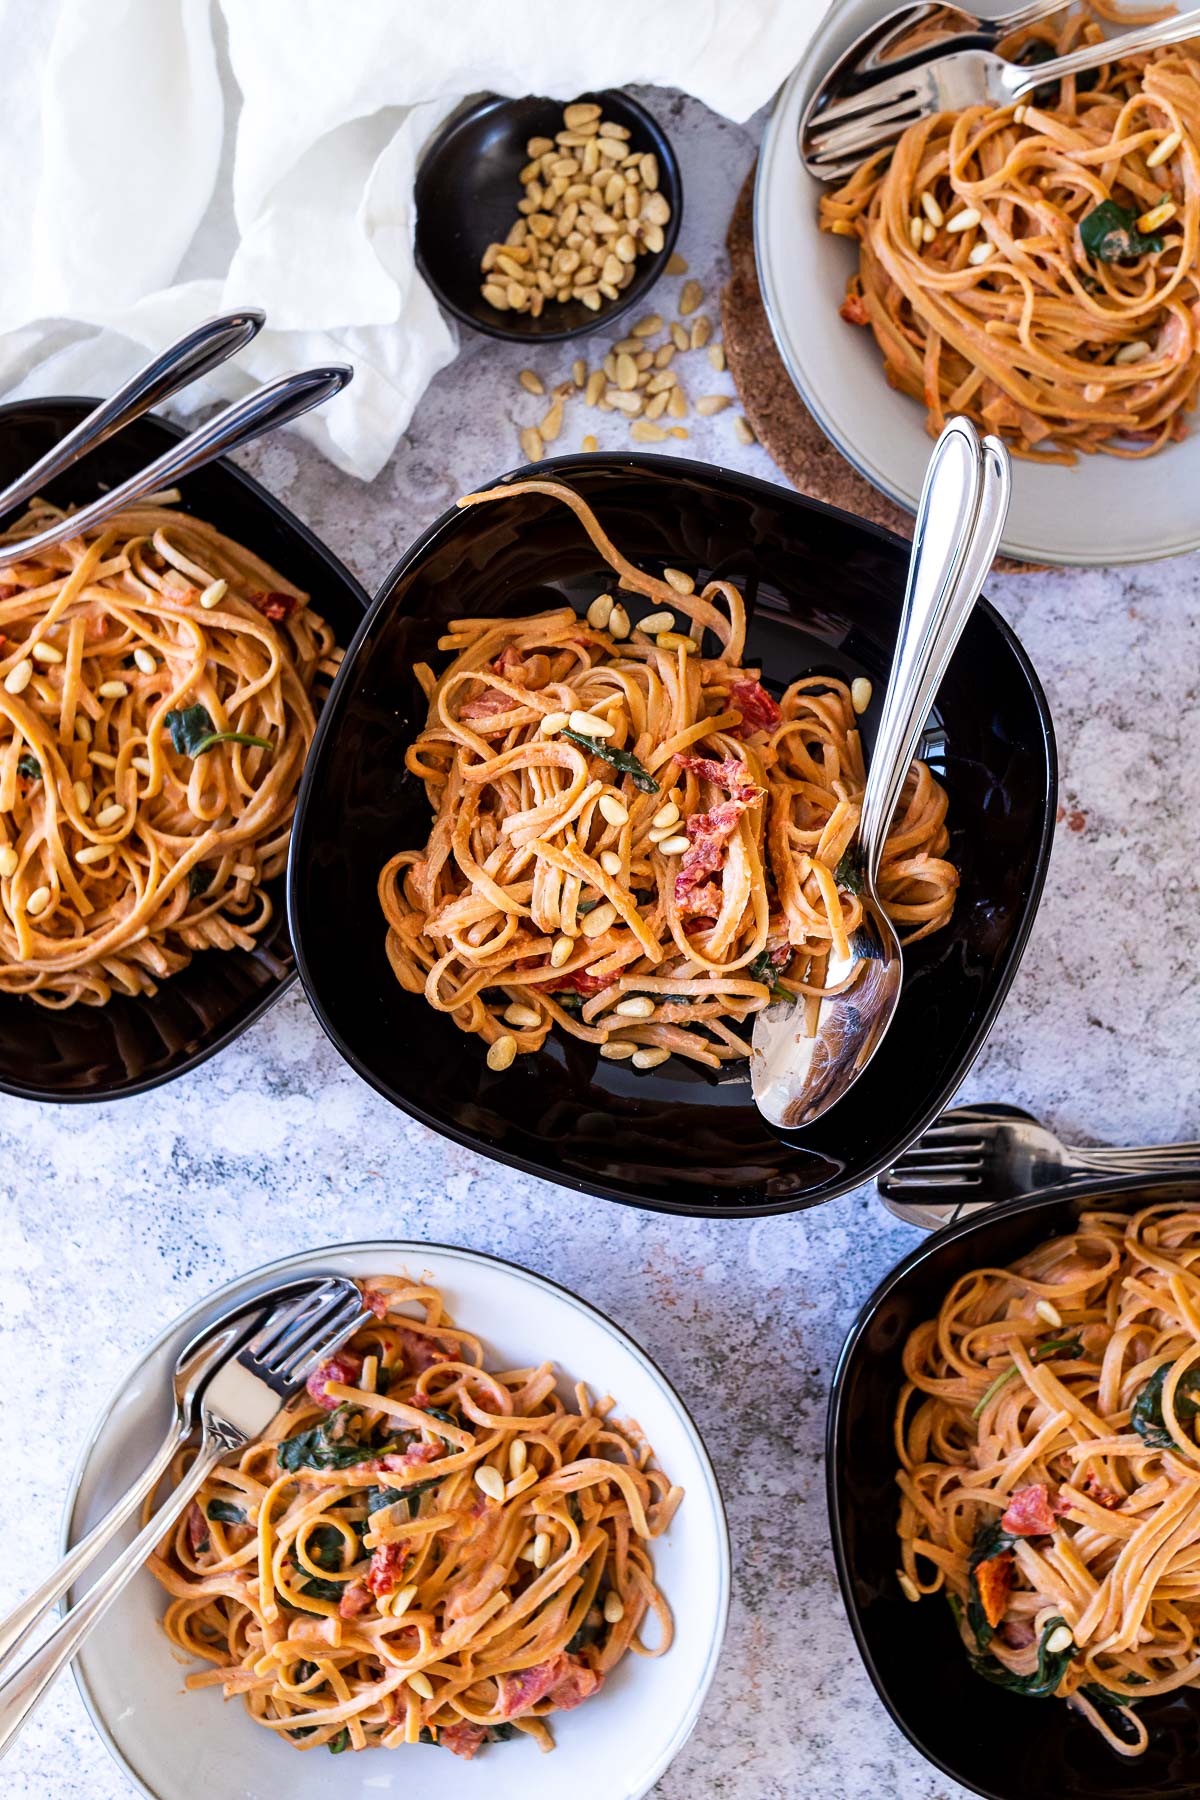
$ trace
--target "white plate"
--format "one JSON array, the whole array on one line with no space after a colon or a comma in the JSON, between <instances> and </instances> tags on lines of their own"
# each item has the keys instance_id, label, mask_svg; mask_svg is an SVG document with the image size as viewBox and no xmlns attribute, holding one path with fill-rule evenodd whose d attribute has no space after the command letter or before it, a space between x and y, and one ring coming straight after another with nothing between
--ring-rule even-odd
<instances>
[{"instance_id":1,"label":"white plate","mask_svg":"<svg viewBox=\"0 0 1200 1800\"><path fill-rule=\"evenodd\" d=\"M922 405L888 387L873 334L838 317L846 282L857 262L854 242L819 232L816 215L822 186L806 173L798 152L797 127L804 104L826 70L864 28L895 6L895 0L845 0L833 7L777 101L760 153L755 196L755 247L760 283L776 342L801 397L827 436L874 487L914 512L931 448ZM1072 467L1044 466L1014 458L1013 498L1002 549L1012 557L1039 562L1100 565L1134 562L1176 555L1200 547L1200 425L1192 424L1193 435L1148 459L1133 461L1098 455L1084 456Z\"/></svg>"},{"instance_id":2,"label":"white plate","mask_svg":"<svg viewBox=\"0 0 1200 1800\"><path fill-rule=\"evenodd\" d=\"M692 1731L719 1657L729 1605L730 1551L723 1506L711 1464L691 1417L660 1371L624 1333L576 1296L537 1275L477 1252L386 1240L341 1246L285 1258L241 1278L192 1308L161 1336L129 1375L102 1418L75 1472L65 1520L64 1548L83 1534L157 1448L168 1425L168 1377L179 1349L204 1323L283 1280L321 1270L356 1276L405 1273L430 1279L444 1292L452 1317L481 1337L490 1359L515 1368L552 1358L564 1376L615 1396L619 1416L638 1420L670 1478L685 1489L685 1500L653 1552L658 1580L675 1616L676 1636L671 1650L660 1659L625 1658L595 1700L553 1721L557 1749L545 1757L529 1739L489 1747L471 1763L429 1746L330 1757L323 1749L302 1755L250 1720L238 1699L225 1703L217 1690L183 1691L184 1673L159 1625L167 1596L148 1572L141 1572L96 1628L74 1666L77 1684L97 1728L136 1786L152 1800L193 1800L200 1794L227 1800L328 1800L370 1800L422 1790L446 1800L529 1800L569 1793L571 1800L636 1800L652 1786Z\"/></svg>"}]
</instances>

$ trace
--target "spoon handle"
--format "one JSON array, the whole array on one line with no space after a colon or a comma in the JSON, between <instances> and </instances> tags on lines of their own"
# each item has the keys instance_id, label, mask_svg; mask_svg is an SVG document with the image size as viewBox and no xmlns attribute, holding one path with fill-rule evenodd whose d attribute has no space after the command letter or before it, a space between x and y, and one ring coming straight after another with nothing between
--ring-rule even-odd
<instances>
[{"instance_id":1,"label":"spoon handle","mask_svg":"<svg viewBox=\"0 0 1200 1800\"><path fill-rule=\"evenodd\" d=\"M862 862L870 887L874 886L886 836L924 727L952 654L995 556L1008 508L1011 478L1009 455L999 440L988 436L982 445L968 420L956 417L947 424L935 445L921 495L900 630L863 798L860 832Z\"/></svg>"}]
</instances>

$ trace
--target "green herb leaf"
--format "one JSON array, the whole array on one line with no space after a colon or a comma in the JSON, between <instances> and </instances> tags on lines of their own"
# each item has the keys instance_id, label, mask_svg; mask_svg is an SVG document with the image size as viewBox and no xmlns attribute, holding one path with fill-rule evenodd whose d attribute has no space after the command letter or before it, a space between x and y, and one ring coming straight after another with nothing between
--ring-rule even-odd
<instances>
[{"instance_id":1,"label":"green herb leaf","mask_svg":"<svg viewBox=\"0 0 1200 1800\"><path fill-rule=\"evenodd\" d=\"M602 1634L603 1616L598 1607L593 1603L577 1630L569 1641L566 1647L568 1653L576 1653L597 1642Z\"/></svg>"},{"instance_id":2,"label":"green herb leaf","mask_svg":"<svg viewBox=\"0 0 1200 1800\"><path fill-rule=\"evenodd\" d=\"M293 1665L291 1671L291 1678L294 1685L301 1685L317 1674L318 1670L318 1665L312 1661L300 1660Z\"/></svg>"},{"instance_id":3,"label":"green herb leaf","mask_svg":"<svg viewBox=\"0 0 1200 1800\"><path fill-rule=\"evenodd\" d=\"M377 1453L356 1437L352 1441L348 1433L354 1421L362 1419L358 1410L342 1406L315 1427L286 1439L277 1446L279 1468L290 1473L306 1467L328 1470L350 1467Z\"/></svg>"},{"instance_id":4,"label":"green herb leaf","mask_svg":"<svg viewBox=\"0 0 1200 1800\"><path fill-rule=\"evenodd\" d=\"M208 891L214 878L214 871L196 864L189 872L188 879L189 898L194 899L199 897Z\"/></svg>"},{"instance_id":5,"label":"green herb leaf","mask_svg":"<svg viewBox=\"0 0 1200 1800\"><path fill-rule=\"evenodd\" d=\"M245 1511L229 1502L216 1499L209 1502L205 1512L208 1520L229 1524L246 1524L247 1516Z\"/></svg>"},{"instance_id":6,"label":"green herb leaf","mask_svg":"<svg viewBox=\"0 0 1200 1800\"><path fill-rule=\"evenodd\" d=\"M1065 1338L1044 1340L1035 1344L1031 1353L1031 1361L1038 1364L1054 1354L1066 1360L1078 1360L1084 1353L1082 1342L1076 1334ZM972 1419L978 1419L994 1395L1015 1378L1018 1372L1015 1363L999 1375L988 1387L972 1412Z\"/></svg>"},{"instance_id":7,"label":"green herb leaf","mask_svg":"<svg viewBox=\"0 0 1200 1800\"><path fill-rule=\"evenodd\" d=\"M659 785L651 776L639 759L631 753L610 747L601 740L564 728L558 735L570 740L590 754L599 758L622 773L630 775L636 787L643 792L654 793L659 792Z\"/></svg>"},{"instance_id":8,"label":"green herb leaf","mask_svg":"<svg viewBox=\"0 0 1200 1800\"><path fill-rule=\"evenodd\" d=\"M982 1564L1006 1553L1015 1541L1013 1535L1005 1531L998 1519L978 1527L968 1560L968 1590L967 1621L981 1650L987 1649L995 1634L995 1629L987 1619L977 1583L976 1572Z\"/></svg>"},{"instance_id":9,"label":"green herb leaf","mask_svg":"<svg viewBox=\"0 0 1200 1800\"><path fill-rule=\"evenodd\" d=\"M314 1734L319 1728L311 1726L290 1729L287 1734L290 1737L297 1740L305 1738Z\"/></svg>"},{"instance_id":10,"label":"green herb leaf","mask_svg":"<svg viewBox=\"0 0 1200 1800\"><path fill-rule=\"evenodd\" d=\"M577 914L581 915L585 915L594 910L603 903L602 898L598 896L594 898L577 902L576 909Z\"/></svg>"},{"instance_id":11,"label":"green herb leaf","mask_svg":"<svg viewBox=\"0 0 1200 1800\"><path fill-rule=\"evenodd\" d=\"M1162 251L1164 240L1157 234L1143 234L1136 226L1137 213L1110 199L1101 203L1082 218L1079 224L1080 239L1086 253L1098 260L1113 263L1132 261L1145 254Z\"/></svg>"},{"instance_id":12,"label":"green herb leaf","mask_svg":"<svg viewBox=\"0 0 1200 1800\"><path fill-rule=\"evenodd\" d=\"M745 971L748 978L766 985L770 990L772 1000L788 999L792 997L788 989L782 986L777 979L778 972L769 951L764 949L752 962Z\"/></svg>"},{"instance_id":13,"label":"green herb leaf","mask_svg":"<svg viewBox=\"0 0 1200 1800\"><path fill-rule=\"evenodd\" d=\"M1164 1385L1174 1363L1169 1362L1160 1366L1139 1391L1131 1410L1130 1425L1150 1448L1175 1449L1175 1440L1166 1426L1162 1408ZM1200 1399L1194 1398L1200 1391L1200 1366L1194 1365L1181 1376L1175 1390L1175 1414L1181 1424L1200 1416Z\"/></svg>"},{"instance_id":14,"label":"green herb leaf","mask_svg":"<svg viewBox=\"0 0 1200 1800\"><path fill-rule=\"evenodd\" d=\"M333 1525L316 1527L309 1535L305 1544L310 1558L327 1571L337 1571L341 1569L344 1540L340 1531Z\"/></svg>"},{"instance_id":15,"label":"green herb leaf","mask_svg":"<svg viewBox=\"0 0 1200 1800\"><path fill-rule=\"evenodd\" d=\"M208 710L200 703L189 708L171 711L166 714L165 721L176 753L196 759L221 743L228 742L273 749L272 740L243 733L218 731Z\"/></svg>"},{"instance_id":16,"label":"green herb leaf","mask_svg":"<svg viewBox=\"0 0 1200 1800\"><path fill-rule=\"evenodd\" d=\"M366 1503L368 1515L398 1502L406 1497L406 1491L380 1487L374 1487L366 1491Z\"/></svg>"},{"instance_id":17,"label":"green herb leaf","mask_svg":"<svg viewBox=\"0 0 1200 1800\"><path fill-rule=\"evenodd\" d=\"M349 1749L350 1743L350 1736L348 1728L344 1727L337 1735L329 1741L327 1747L332 1754L339 1754Z\"/></svg>"},{"instance_id":18,"label":"green herb leaf","mask_svg":"<svg viewBox=\"0 0 1200 1800\"><path fill-rule=\"evenodd\" d=\"M347 1584L341 1581L332 1581L321 1578L309 1578L299 1587L299 1592L307 1597L318 1598L337 1605L345 1593Z\"/></svg>"},{"instance_id":19,"label":"green herb leaf","mask_svg":"<svg viewBox=\"0 0 1200 1800\"><path fill-rule=\"evenodd\" d=\"M972 1668L986 1680L1014 1692L1035 1698L1047 1698L1053 1695L1075 1655L1077 1648L1073 1642L1062 1651L1052 1653L1047 1650L1048 1639L1067 1621L1057 1615L1046 1621L1039 1643L1037 1669L1027 1676L1017 1676L989 1655L970 1658Z\"/></svg>"},{"instance_id":20,"label":"green herb leaf","mask_svg":"<svg viewBox=\"0 0 1200 1800\"><path fill-rule=\"evenodd\" d=\"M28 779L39 780L43 777L40 762L30 753L26 752L21 754L18 760L17 767L18 774Z\"/></svg>"},{"instance_id":21,"label":"green herb leaf","mask_svg":"<svg viewBox=\"0 0 1200 1800\"><path fill-rule=\"evenodd\" d=\"M521 1735L517 1726L506 1721L499 1724L487 1727L487 1742L492 1743L512 1740Z\"/></svg>"},{"instance_id":22,"label":"green herb leaf","mask_svg":"<svg viewBox=\"0 0 1200 1800\"><path fill-rule=\"evenodd\" d=\"M559 1006L565 1010L574 1014L581 1012L584 1002L583 996L576 992L564 991L554 993L553 997Z\"/></svg>"},{"instance_id":23,"label":"green herb leaf","mask_svg":"<svg viewBox=\"0 0 1200 1800\"><path fill-rule=\"evenodd\" d=\"M863 892L863 879L861 870L855 858L854 846L852 844L843 854L834 871L835 883L839 889L858 895Z\"/></svg>"}]
</instances>

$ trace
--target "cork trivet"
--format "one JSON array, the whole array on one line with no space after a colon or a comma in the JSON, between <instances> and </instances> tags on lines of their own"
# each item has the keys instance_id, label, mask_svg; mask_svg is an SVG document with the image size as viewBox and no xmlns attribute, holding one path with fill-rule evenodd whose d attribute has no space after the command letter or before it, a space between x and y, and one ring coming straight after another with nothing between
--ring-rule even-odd
<instances>
[{"instance_id":1,"label":"cork trivet","mask_svg":"<svg viewBox=\"0 0 1200 1800\"><path fill-rule=\"evenodd\" d=\"M751 169L738 198L726 237L732 274L721 296L722 326L727 363L748 420L760 442L788 480L804 494L853 513L911 540L914 518L874 488L841 455L806 409L776 347L761 295L753 247L753 198L755 170ZM998 557L997 570L1023 570L1034 566Z\"/></svg>"}]
</instances>

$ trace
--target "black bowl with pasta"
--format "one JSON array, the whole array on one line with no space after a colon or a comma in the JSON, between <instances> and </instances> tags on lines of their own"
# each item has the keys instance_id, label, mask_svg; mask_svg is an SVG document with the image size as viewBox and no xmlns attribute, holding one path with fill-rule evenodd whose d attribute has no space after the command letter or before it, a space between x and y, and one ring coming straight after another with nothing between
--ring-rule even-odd
<instances>
[{"instance_id":1,"label":"black bowl with pasta","mask_svg":"<svg viewBox=\"0 0 1200 1800\"><path fill-rule=\"evenodd\" d=\"M0 1091L43 1102L103 1101L141 1092L189 1070L233 1040L288 987L296 975L283 902L283 873L264 885L273 916L250 948L200 949L182 969L157 981L154 993L121 993L117 986L104 1004L75 1003L59 1010L37 1004L26 993L0 992ZM188 477L182 485L178 512L194 515L263 560L297 588L309 593L340 644L347 645L361 621L368 599L352 575L294 515L234 465L223 459ZM60 506L83 503L138 471L183 434L177 426L148 415L96 449L49 486L46 498ZM96 402L72 397L19 402L0 408L0 485L5 485L49 450L90 411Z\"/></svg>"},{"instance_id":2,"label":"black bowl with pasta","mask_svg":"<svg viewBox=\"0 0 1200 1800\"><path fill-rule=\"evenodd\" d=\"M1054 740L1042 689L1013 633L986 603L970 622L932 719L925 755L950 792L950 852L964 876L951 924L909 952L906 989L890 1036L849 1098L806 1132L777 1134L754 1109L744 1061L700 1068L674 1057L658 1069L601 1059L595 1046L555 1027L537 1050L499 1071L486 1063L483 1044L398 984L389 962L377 884L390 857L425 844L431 821L424 785L405 769L405 751L426 719L418 664L446 665L436 643L450 619L534 614L568 601L579 615L613 578L576 519L555 499L525 495L446 514L417 542L387 579L321 722L299 800L290 868L289 909L301 976L325 1031L354 1068L397 1105L443 1134L517 1168L587 1192L670 1211L717 1216L795 1210L856 1187L896 1155L948 1099L979 1048L1016 968L1040 895L1055 812ZM803 673L886 680L904 587L907 546L851 517L748 477L670 458L628 455L564 458L536 469L571 486L592 507L619 549L642 569L725 577L742 587L749 615L747 654L774 693ZM878 696L861 720L869 744L878 712Z\"/></svg>"},{"instance_id":3,"label":"black bowl with pasta","mask_svg":"<svg viewBox=\"0 0 1200 1800\"><path fill-rule=\"evenodd\" d=\"M1033 1698L982 1679L971 1667L951 1609L939 1593L912 1602L901 1589L895 1419L904 1381L902 1355L911 1331L935 1317L955 1282L975 1270L1006 1269L1049 1241L1075 1233L1082 1213L1102 1212L1116 1222L1149 1206L1200 1207L1200 1179L1183 1175L1151 1182L1132 1176L1045 1190L942 1230L911 1252L866 1302L846 1341L833 1379L827 1426L828 1503L836 1562L846 1609L863 1661L884 1705L912 1743L947 1776L990 1800L1190 1800L1200 1789L1200 1692L1185 1688L1140 1702L1135 1709L1149 1740L1137 1757L1117 1753L1082 1712L1056 1698ZM1029 1326L1055 1345L1075 1333L1070 1320L1060 1328L1037 1321Z\"/></svg>"}]
</instances>

